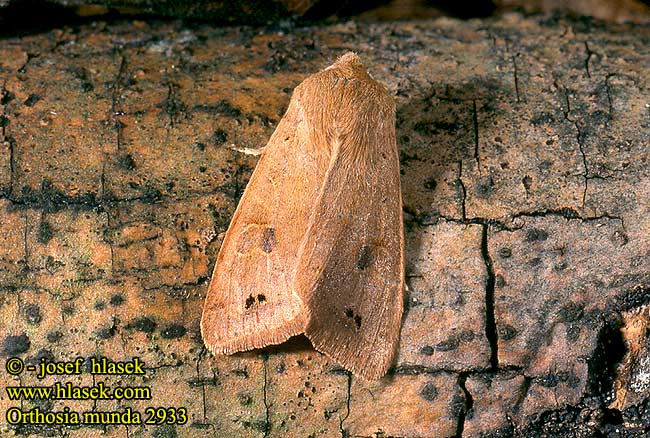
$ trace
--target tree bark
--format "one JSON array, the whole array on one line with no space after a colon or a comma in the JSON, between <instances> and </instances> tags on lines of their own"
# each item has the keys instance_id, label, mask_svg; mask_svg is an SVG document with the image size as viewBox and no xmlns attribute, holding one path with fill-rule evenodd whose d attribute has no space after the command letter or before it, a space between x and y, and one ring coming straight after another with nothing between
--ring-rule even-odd
<instances>
[{"instance_id":1,"label":"tree bark","mask_svg":"<svg viewBox=\"0 0 650 438\"><path fill-rule=\"evenodd\" d=\"M490 20L451 20L377 24L340 23L278 32L274 29L136 22L99 23L0 40L0 353L5 360L16 355L27 364L104 356L122 362L138 356L145 364L146 376L65 375L37 379L35 372L0 373L1 386L65 385L151 386L152 400L52 400L43 404L0 398L0 431L42 434L64 429L72 436L100 435L97 426L36 426L8 424L4 414L11 408L51 410L141 412L149 406L186 407L187 424L105 426L110 436L199 436L407 436L585 436L617 430L648 433L648 387L628 385L628 402L611 405L620 361L635 361L629 382L648 372L637 355L625 357L627 319L619 316L650 303L650 30L644 26L612 25L545 16L526 18L513 14ZM324 68L349 49L358 52L371 74L395 95L406 230L407 304L398 356L390 376L371 384L355 379L299 338L273 348L226 357L211 357L203 347L199 330L202 303L221 239L257 159L229 148L264 146L285 110L293 88L309 74Z\"/></svg>"}]
</instances>

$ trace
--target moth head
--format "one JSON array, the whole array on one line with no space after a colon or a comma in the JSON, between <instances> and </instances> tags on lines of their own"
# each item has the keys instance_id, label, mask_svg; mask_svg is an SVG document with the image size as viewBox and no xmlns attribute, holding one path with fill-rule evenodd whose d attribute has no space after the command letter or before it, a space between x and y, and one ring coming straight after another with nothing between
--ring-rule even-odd
<instances>
[{"instance_id":1,"label":"moth head","mask_svg":"<svg viewBox=\"0 0 650 438\"><path fill-rule=\"evenodd\" d=\"M362 79L369 79L369 76L359 57L354 52L347 52L339 58L336 62L325 70L335 69L340 76L347 79L351 79L355 78Z\"/></svg>"}]
</instances>

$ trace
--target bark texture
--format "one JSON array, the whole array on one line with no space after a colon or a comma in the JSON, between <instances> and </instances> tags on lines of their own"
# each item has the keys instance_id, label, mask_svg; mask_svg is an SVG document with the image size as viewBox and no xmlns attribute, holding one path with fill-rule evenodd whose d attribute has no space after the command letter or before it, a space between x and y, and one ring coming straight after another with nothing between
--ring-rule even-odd
<instances>
[{"instance_id":1,"label":"bark texture","mask_svg":"<svg viewBox=\"0 0 650 438\"><path fill-rule=\"evenodd\" d=\"M0 385L98 384L151 386L153 400L12 401L0 393L0 434L133 437L436 436L577 436L643 434L649 432L648 387L616 382L627 391L626 401L613 405L616 369L628 369L629 381L647 382L647 352L625 356L627 315L650 301L650 30L646 27L506 14L498 19L465 22L448 19L379 25L346 23L284 31L238 27L183 26L177 23L101 23L0 40L0 355L38 364L42 357L58 361L103 356L122 361L139 356L146 364L146 376L52 376L40 381L29 371L16 377L0 371ZM408 300L394 372L373 384L357 380L313 350L303 337L264 351L214 358L205 352L198 330L204 295L221 239L257 159L229 148L264 146L299 82L350 49L358 52L374 78L386 85L396 99L406 231ZM52 410L142 411L148 406L185 406L189 412L187 425L11 426L4 415L11 406Z\"/></svg>"}]
</instances>

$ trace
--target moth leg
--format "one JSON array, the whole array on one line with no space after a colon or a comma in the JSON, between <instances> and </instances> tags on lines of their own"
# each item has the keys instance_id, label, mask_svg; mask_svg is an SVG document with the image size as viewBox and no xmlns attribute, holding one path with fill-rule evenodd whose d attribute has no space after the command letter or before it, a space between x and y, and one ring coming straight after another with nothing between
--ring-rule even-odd
<instances>
[{"instance_id":1,"label":"moth leg","mask_svg":"<svg viewBox=\"0 0 650 438\"><path fill-rule=\"evenodd\" d=\"M247 155L259 156L263 153L266 147L267 146L256 148L252 148L236 146L235 144L231 144L230 149Z\"/></svg>"}]
</instances>

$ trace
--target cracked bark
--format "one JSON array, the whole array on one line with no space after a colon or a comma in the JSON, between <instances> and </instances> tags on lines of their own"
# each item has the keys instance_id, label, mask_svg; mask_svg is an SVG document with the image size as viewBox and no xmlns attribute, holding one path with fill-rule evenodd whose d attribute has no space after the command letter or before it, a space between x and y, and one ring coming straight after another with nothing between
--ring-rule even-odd
<instances>
[{"instance_id":1,"label":"cracked bark","mask_svg":"<svg viewBox=\"0 0 650 438\"><path fill-rule=\"evenodd\" d=\"M606 435L608 426L642 434L644 397L614 415L606 403L614 382L616 347L616 329L618 314L650 302L648 143L650 139L648 28L629 26L613 27L555 17L513 17L477 22L447 20L384 24L337 23L279 34L273 29L223 28L175 23L112 23L0 40L1 125L0 176L0 335L29 333L27 360L46 350L59 360L103 354L120 361L138 355L146 364L156 403L187 407L193 422L172 428L180 436L419 436L538 435L556 430ZM266 351L214 358L206 356L199 335L200 308L219 244L257 158L232 152L226 145L257 146L265 144L288 103L290 91L307 75L325 66L345 50L356 48L372 74L395 95L405 216L408 294L398 357L389 376L378 382L361 382L318 353L302 337ZM59 433L83 437L88 428L59 428ZM43 317L29 320L23 309L35 307ZM97 402L96 409L120 409L122 404ZM143 426L130 425L128 434L145 434ZM578 426L586 414L602 420ZM105 432L120 437L124 429L108 427ZM21 377L24 384L41 384L27 374ZM11 427L0 423L0 434Z\"/></svg>"},{"instance_id":2,"label":"cracked bark","mask_svg":"<svg viewBox=\"0 0 650 438\"><path fill-rule=\"evenodd\" d=\"M516 95L516 100L518 103L521 102L520 95L519 85L518 74L517 70L516 57L518 55L512 55L511 60L512 58L513 70L513 76L514 84Z\"/></svg>"},{"instance_id":3,"label":"cracked bark","mask_svg":"<svg viewBox=\"0 0 650 438\"><path fill-rule=\"evenodd\" d=\"M484 261L487 274L485 284L485 307L486 311L485 322L485 335L490 346L490 369L497 370L499 366L498 361L498 336L496 326L494 310L495 305L494 301L495 285L495 279L492 258L489 252L488 233L488 225L483 223L481 237L481 254Z\"/></svg>"},{"instance_id":4,"label":"cracked bark","mask_svg":"<svg viewBox=\"0 0 650 438\"><path fill-rule=\"evenodd\" d=\"M577 121L573 120L569 117L571 110L567 89L564 89L567 108L565 115L566 120L573 124L577 132L576 136L576 140L578 144L579 150L581 157L584 170L583 179L584 177L584 188L582 196L582 207L584 207L587 195L588 187L589 176L588 171L587 158L583 148L580 126L578 125Z\"/></svg>"},{"instance_id":5,"label":"cracked bark","mask_svg":"<svg viewBox=\"0 0 650 438\"><path fill-rule=\"evenodd\" d=\"M339 431L342 438L346 438L348 433L346 429L345 429L343 425L346 420L349 416L350 412L351 390L352 384L352 376L349 372L347 378L345 408L346 410L345 415L341 417L339 424Z\"/></svg>"}]
</instances>

